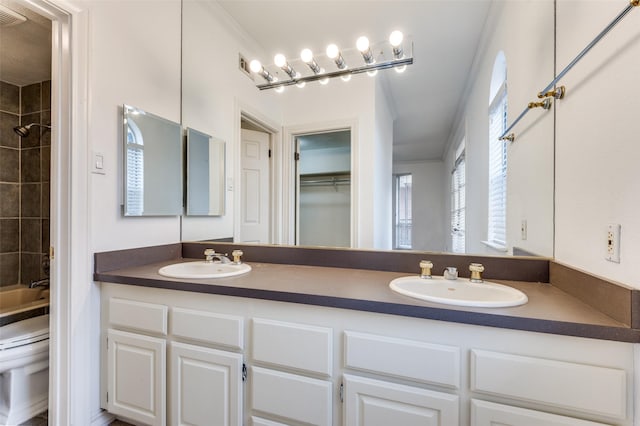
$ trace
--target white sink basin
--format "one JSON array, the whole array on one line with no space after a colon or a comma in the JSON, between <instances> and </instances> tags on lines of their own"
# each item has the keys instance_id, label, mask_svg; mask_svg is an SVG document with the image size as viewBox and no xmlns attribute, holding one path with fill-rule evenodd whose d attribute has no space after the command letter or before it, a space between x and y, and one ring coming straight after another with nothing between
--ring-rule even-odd
<instances>
[{"instance_id":1,"label":"white sink basin","mask_svg":"<svg viewBox=\"0 0 640 426\"><path fill-rule=\"evenodd\" d=\"M448 280L440 276L434 276L430 279L424 279L417 276L408 276L392 280L389 285L392 290L404 295L432 302L459 306L480 307L509 307L521 305L527 303L528 299L524 293L512 287L486 281L479 283L473 283L465 278L459 278L455 280Z\"/></svg>"},{"instance_id":2,"label":"white sink basin","mask_svg":"<svg viewBox=\"0 0 640 426\"><path fill-rule=\"evenodd\" d=\"M159 269L158 273L163 276L172 278L195 279L219 278L235 276L247 273L251 270L251 266L245 263L240 264L212 262L208 263L204 261L196 261L192 262L186 262L169 265Z\"/></svg>"}]
</instances>

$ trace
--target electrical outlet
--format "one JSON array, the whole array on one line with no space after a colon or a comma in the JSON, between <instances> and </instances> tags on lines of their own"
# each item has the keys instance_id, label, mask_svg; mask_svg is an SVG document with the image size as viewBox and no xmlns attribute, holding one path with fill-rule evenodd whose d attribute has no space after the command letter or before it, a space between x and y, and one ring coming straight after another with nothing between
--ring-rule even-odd
<instances>
[{"instance_id":1,"label":"electrical outlet","mask_svg":"<svg viewBox=\"0 0 640 426\"><path fill-rule=\"evenodd\" d=\"M609 224L607 230L607 239L606 254L605 259L611 262L620 263L620 248L621 224Z\"/></svg>"},{"instance_id":2,"label":"electrical outlet","mask_svg":"<svg viewBox=\"0 0 640 426\"><path fill-rule=\"evenodd\" d=\"M526 219L521 221L521 240L527 240L527 221Z\"/></svg>"}]
</instances>

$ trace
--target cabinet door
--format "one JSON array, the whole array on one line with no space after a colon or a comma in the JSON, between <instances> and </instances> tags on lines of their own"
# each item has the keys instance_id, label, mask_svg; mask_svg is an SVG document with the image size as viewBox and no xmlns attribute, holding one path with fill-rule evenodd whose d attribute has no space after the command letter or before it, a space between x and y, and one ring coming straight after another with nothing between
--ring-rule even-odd
<instances>
[{"instance_id":1,"label":"cabinet door","mask_svg":"<svg viewBox=\"0 0 640 426\"><path fill-rule=\"evenodd\" d=\"M165 426L165 418L166 384L165 380L166 362L166 340L116 330L108 329L107 393L107 408L110 413L123 416L135 421L154 426Z\"/></svg>"},{"instance_id":2,"label":"cabinet door","mask_svg":"<svg viewBox=\"0 0 640 426\"><path fill-rule=\"evenodd\" d=\"M552 414L534 410L520 408L473 399L471 405L471 426L492 426L497 424L507 426L538 426L542 425L549 426L606 426L605 424Z\"/></svg>"},{"instance_id":3,"label":"cabinet door","mask_svg":"<svg viewBox=\"0 0 640 426\"><path fill-rule=\"evenodd\" d=\"M241 426L242 422L242 355L234 353L206 348L180 343L172 342L170 347L171 389L171 425L194 425Z\"/></svg>"},{"instance_id":4,"label":"cabinet door","mask_svg":"<svg viewBox=\"0 0 640 426\"><path fill-rule=\"evenodd\" d=\"M391 425L414 426L457 426L459 421L458 411L459 407L458 396L429 390L382 381L348 375L344 375L344 404L345 426L386 426Z\"/></svg>"}]
</instances>

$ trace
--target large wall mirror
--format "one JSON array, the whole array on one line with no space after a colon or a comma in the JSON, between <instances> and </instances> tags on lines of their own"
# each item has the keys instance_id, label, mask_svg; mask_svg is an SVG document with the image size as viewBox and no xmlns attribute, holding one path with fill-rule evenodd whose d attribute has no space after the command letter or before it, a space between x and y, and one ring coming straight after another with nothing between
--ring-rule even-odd
<instances>
[{"instance_id":1,"label":"large wall mirror","mask_svg":"<svg viewBox=\"0 0 640 426\"><path fill-rule=\"evenodd\" d=\"M174 216L181 215L183 210L182 203L183 172L182 167L182 128L179 124L132 106L123 105L124 184L124 203L123 215L128 216Z\"/></svg>"},{"instance_id":2,"label":"large wall mirror","mask_svg":"<svg viewBox=\"0 0 640 426\"><path fill-rule=\"evenodd\" d=\"M282 132L269 134L277 158L271 161L270 177L277 183L272 188L296 186L287 181L292 160L277 153L293 151L286 128L316 125L320 122L354 122L359 145L352 147L352 193L358 209L351 222L360 228L360 240L368 242L353 247L391 249L410 247L417 250L503 255L525 253L553 257L553 215L554 159L553 112L532 113L521 125L517 141L506 145L508 158L505 236L504 248L489 241L489 144L492 71L500 53L506 58L507 94L509 119L554 77L554 1L548 0L529 2L502 0L349 1L336 2L248 1L183 1L183 126L216 129L216 135L228 141L227 176L235 179L235 185L228 185L229 197L225 217L197 229L185 217L182 239L189 240L231 237L237 240L243 214L242 167L240 160L240 116L245 113ZM355 75L349 83L335 79L325 86L309 82L305 88L287 87L283 93L256 90L259 76L251 77L240 70L239 57L272 63L275 52L296 59L305 46L321 57L328 43L350 48L361 34L382 41L396 28L412 38L414 62L402 74L386 69L374 77ZM411 245L394 241L395 176L412 175ZM290 243L277 218L294 210L291 191L271 194L269 223L272 243ZM461 204L453 205L453 181L460 180L460 159L464 158L465 227L461 246L459 222L451 223ZM366 234L384 229L384 235L366 238ZM304 28L295 31L297 22L304 22ZM201 55L215 46L215 54ZM373 142L390 145L381 150Z\"/></svg>"}]
</instances>

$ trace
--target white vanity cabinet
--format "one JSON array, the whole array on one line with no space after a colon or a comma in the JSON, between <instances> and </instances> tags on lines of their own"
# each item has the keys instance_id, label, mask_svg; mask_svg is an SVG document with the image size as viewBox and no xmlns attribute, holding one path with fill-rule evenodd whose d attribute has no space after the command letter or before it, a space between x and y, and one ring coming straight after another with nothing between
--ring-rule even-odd
<instances>
[{"instance_id":1,"label":"white vanity cabinet","mask_svg":"<svg viewBox=\"0 0 640 426\"><path fill-rule=\"evenodd\" d=\"M392 424L407 426L486 426L498 424L508 426L588 426L601 425L634 426L635 344L521 331L284 302L103 283L103 332L109 336L109 348L105 350L104 385L109 391L109 402L104 405L109 411L143 424L249 426L386 426ZM246 382L241 378L246 364Z\"/></svg>"}]
</instances>

